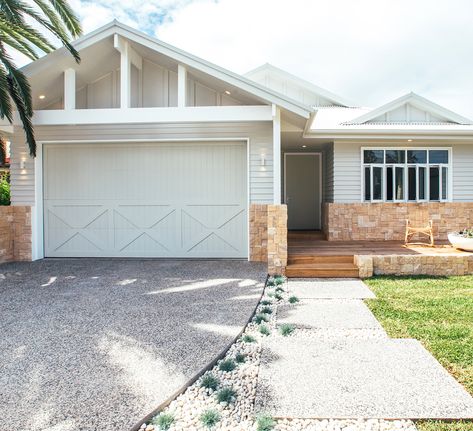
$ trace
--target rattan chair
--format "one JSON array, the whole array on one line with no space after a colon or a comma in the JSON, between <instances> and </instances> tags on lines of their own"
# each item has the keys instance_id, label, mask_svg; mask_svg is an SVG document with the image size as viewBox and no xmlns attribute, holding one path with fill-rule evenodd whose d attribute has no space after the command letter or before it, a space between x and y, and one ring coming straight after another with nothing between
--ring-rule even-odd
<instances>
[{"instance_id":1,"label":"rattan chair","mask_svg":"<svg viewBox=\"0 0 473 431\"><path fill-rule=\"evenodd\" d=\"M405 245L425 245L433 247L434 245L433 224L433 220L429 220L428 225L423 227L413 226L408 218L406 221ZM415 235L428 237L429 242L410 242Z\"/></svg>"}]
</instances>

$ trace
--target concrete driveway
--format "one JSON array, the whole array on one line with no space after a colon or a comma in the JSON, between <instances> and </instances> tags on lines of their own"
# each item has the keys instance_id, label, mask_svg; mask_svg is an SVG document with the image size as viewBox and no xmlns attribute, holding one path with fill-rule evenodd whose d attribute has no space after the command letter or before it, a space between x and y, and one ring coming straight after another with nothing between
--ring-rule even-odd
<instances>
[{"instance_id":1,"label":"concrete driveway","mask_svg":"<svg viewBox=\"0 0 473 431\"><path fill-rule=\"evenodd\" d=\"M174 393L227 346L242 329L257 304L265 277L265 265L239 261L62 259L0 265L0 425L0 429L72 431L83 430L126 430Z\"/></svg>"}]
</instances>

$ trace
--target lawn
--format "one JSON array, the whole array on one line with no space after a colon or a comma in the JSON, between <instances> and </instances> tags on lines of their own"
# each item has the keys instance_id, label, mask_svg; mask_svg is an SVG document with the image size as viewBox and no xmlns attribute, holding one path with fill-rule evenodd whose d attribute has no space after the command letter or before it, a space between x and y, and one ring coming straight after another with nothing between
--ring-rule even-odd
<instances>
[{"instance_id":1,"label":"lawn","mask_svg":"<svg viewBox=\"0 0 473 431\"><path fill-rule=\"evenodd\" d=\"M469 392L473 394L473 276L455 277L375 277L365 281L377 295L377 299L366 301L369 307L387 331L391 338L414 338L420 341L437 359ZM417 423L418 428L423 431L473 431L473 422L442 423L431 421Z\"/></svg>"}]
</instances>

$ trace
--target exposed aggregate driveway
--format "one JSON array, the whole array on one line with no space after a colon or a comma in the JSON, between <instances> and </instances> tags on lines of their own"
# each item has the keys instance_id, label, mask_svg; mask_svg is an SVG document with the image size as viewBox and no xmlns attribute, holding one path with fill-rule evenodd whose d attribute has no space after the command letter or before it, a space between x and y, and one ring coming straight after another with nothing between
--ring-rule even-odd
<instances>
[{"instance_id":1,"label":"exposed aggregate driveway","mask_svg":"<svg viewBox=\"0 0 473 431\"><path fill-rule=\"evenodd\" d=\"M258 302L265 277L265 265L240 261L81 259L46 259L38 262L0 264L0 430L57 431L99 430L125 431L174 393L225 348L242 329Z\"/></svg>"}]
</instances>

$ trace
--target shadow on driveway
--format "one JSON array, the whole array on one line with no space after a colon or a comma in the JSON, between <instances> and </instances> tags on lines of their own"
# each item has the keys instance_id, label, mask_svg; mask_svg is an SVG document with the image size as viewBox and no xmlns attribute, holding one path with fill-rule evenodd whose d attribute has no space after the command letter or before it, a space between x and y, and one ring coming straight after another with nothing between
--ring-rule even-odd
<instances>
[{"instance_id":1,"label":"shadow on driveway","mask_svg":"<svg viewBox=\"0 0 473 431\"><path fill-rule=\"evenodd\" d=\"M0 429L68 431L105 429L126 430L165 400L205 366L240 332L258 302L266 273L264 265L242 261L70 259L47 260L0 265L0 300Z\"/></svg>"}]
</instances>

